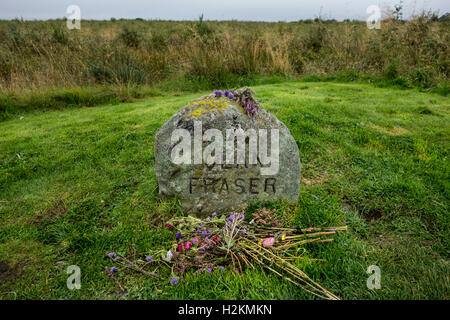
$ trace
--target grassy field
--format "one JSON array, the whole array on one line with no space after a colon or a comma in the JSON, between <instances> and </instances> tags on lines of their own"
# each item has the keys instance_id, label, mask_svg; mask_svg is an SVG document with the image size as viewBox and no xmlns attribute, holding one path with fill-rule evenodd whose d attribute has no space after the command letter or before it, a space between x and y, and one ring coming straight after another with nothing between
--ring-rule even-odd
<instances>
[{"instance_id":1,"label":"grassy field","mask_svg":"<svg viewBox=\"0 0 450 320\"><path fill-rule=\"evenodd\" d=\"M111 251L124 255L132 247L143 253L155 247L170 247L173 236L163 225L163 221L181 212L177 203L159 200L154 170L153 144L155 133L170 116L199 94L167 94L131 103L108 105L97 107L22 114L0 123L0 299L101 299L105 298L144 299L312 299L309 295L287 282L260 269L245 271L246 283L231 271L194 276L189 273L177 286L169 285L170 273L162 273L162 280L155 280L138 275L122 275L119 269L118 277L127 290L127 295L119 295L117 285L103 270L112 264L104 254ZM339 234L332 244L311 244L297 254L324 259L322 263L297 262L299 266L315 280L340 297L346 299L446 299L450 298L449 261L449 169L450 105L447 97L411 89L376 88L370 85L290 81L283 83L263 85L254 88L262 105L287 125L298 144L302 163L302 183L298 205L272 204L281 215L288 213L299 227L348 224L348 232ZM79 265L82 275L82 290L68 290L66 268L70 265ZM372 264L381 268L381 290L370 290L366 288L367 269Z\"/></svg>"},{"instance_id":2,"label":"grassy field","mask_svg":"<svg viewBox=\"0 0 450 320\"><path fill-rule=\"evenodd\" d=\"M0 121L18 113L23 109L56 109L63 105L90 106L118 101L130 101L133 97L150 96L154 87L187 91L255 85L257 77L281 77L286 79L310 76L336 78L342 81L366 80L436 91L447 95L449 91L450 55L448 48L450 41L449 22L440 22L435 14L424 12L409 20L401 21L387 15L381 23L381 29L368 29L364 21L307 20L292 22L207 21L201 18L197 21L149 21L140 19L130 20L93 21L82 20L80 30L68 30L64 20L32 21L0 21Z\"/></svg>"}]
</instances>

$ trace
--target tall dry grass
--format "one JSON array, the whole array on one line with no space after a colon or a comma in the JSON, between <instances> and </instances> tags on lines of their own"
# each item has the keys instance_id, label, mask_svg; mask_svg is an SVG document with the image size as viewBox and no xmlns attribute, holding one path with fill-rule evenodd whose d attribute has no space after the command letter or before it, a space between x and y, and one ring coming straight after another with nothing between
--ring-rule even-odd
<instances>
[{"instance_id":1,"label":"tall dry grass","mask_svg":"<svg viewBox=\"0 0 450 320\"><path fill-rule=\"evenodd\" d=\"M153 85L163 80L180 79L199 82L208 87L228 86L253 75L273 75L290 76L343 74L351 79L363 76L379 77L428 88L447 82L449 75L449 24L435 21L430 15L424 14L410 21L403 22L390 19L383 21L381 30L369 30L363 22L306 21L290 23L240 22L183 22L130 20L118 21L82 21L82 30L68 30L65 26L65 21L0 21L0 91L36 90L42 88L66 88L104 84L111 85Z\"/></svg>"}]
</instances>

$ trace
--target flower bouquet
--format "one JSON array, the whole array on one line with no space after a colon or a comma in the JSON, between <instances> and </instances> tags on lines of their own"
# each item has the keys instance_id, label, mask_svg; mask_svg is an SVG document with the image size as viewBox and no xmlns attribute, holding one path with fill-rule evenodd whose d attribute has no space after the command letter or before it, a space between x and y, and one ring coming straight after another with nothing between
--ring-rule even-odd
<instances>
[{"instance_id":1,"label":"flower bouquet","mask_svg":"<svg viewBox=\"0 0 450 320\"><path fill-rule=\"evenodd\" d=\"M231 268L236 273L243 274L244 268L253 268L258 265L267 270L300 287L311 294L320 298L336 300L338 297L314 281L292 262L305 258L295 255L296 249L308 243L325 243L333 241L333 236L336 232L346 230L347 226L332 227L308 228L282 227L271 210L259 209L257 213L253 214L253 218L246 219L245 211L219 216L215 213L205 219L196 218L191 216L174 218L165 223L165 227L171 229L174 234L174 239L171 249L161 249L152 251L152 255L141 255L132 252L126 257L116 257L114 253L107 254L122 271L132 270L151 277L158 277L157 269L161 267L169 267L173 275L169 283L175 285L187 270L194 270L194 273L209 272ZM105 269L118 284L120 288L124 290L114 275L119 268L115 267ZM312 261L322 261L321 259L308 259Z\"/></svg>"}]
</instances>

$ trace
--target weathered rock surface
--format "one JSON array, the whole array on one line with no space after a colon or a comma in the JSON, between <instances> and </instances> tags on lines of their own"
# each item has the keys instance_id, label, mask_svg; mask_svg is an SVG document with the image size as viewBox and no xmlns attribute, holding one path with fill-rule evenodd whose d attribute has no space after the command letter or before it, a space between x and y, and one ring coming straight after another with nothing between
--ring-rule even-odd
<instances>
[{"instance_id":1,"label":"weathered rock surface","mask_svg":"<svg viewBox=\"0 0 450 320\"><path fill-rule=\"evenodd\" d=\"M194 100L167 121L156 134L154 151L155 155L155 169L161 197L179 197L182 207L186 212L200 215L208 215L214 212L223 213L255 201L269 201L282 199L292 202L298 202L300 178L300 167L298 147L288 128L274 116L262 108L254 118L250 118L238 104L227 98L210 95ZM227 129L240 129L244 130L253 129L257 132L261 129L267 129L268 151L270 155L273 140L270 135L271 129L278 129L279 135L279 169L276 174L262 175L260 170L271 165L263 165L258 157L258 164L249 164L249 139L245 140L246 149L245 164L225 164ZM223 164L194 164L194 162L177 164L173 162L173 150L180 141L172 143L172 134L175 129L186 129L194 138L194 124L201 121L203 134L207 129L217 129L221 131L223 136ZM202 151L212 142L203 140ZM192 142L192 159L196 151Z\"/></svg>"}]
</instances>

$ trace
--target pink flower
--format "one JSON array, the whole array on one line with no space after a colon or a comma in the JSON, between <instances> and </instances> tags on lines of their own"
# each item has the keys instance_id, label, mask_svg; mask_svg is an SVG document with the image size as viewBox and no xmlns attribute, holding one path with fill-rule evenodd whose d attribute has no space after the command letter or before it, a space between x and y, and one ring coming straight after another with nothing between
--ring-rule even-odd
<instances>
[{"instance_id":1,"label":"pink flower","mask_svg":"<svg viewBox=\"0 0 450 320\"><path fill-rule=\"evenodd\" d=\"M184 248L187 250L189 250L192 245L192 242L188 241L186 241L184 245Z\"/></svg>"},{"instance_id":2,"label":"pink flower","mask_svg":"<svg viewBox=\"0 0 450 320\"><path fill-rule=\"evenodd\" d=\"M272 246L274 242L274 238L272 237L270 238L268 238L263 241L262 245L265 247Z\"/></svg>"},{"instance_id":3,"label":"pink flower","mask_svg":"<svg viewBox=\"0 0 450 320\"><path fill-rule=\"evenodd\" d=\"M178 252L182 252L183 250L183 242L180 242L178 246L178 250L177 248Z\"/></svg>"},{"instance_id":4,"label":"pink flower","mask_svg":"<svg viewBox=\"0 0 450 320\"><path fill-rule=\"evenodd\" d=\"M169 229L173 229L175 227L167 223L165 223L165 226L169 228Z\"/></svg>"},{"instance_id":5,"label":"pink flower","mask_svg":"<svg viewBox=\"0 0 450 320\"><path fill-rule=\"evenodd\" d=\"M192 242L194 245L196 244L201 240L197 237L195 238L194 238Z\"/></svg>"}]
</instances>

